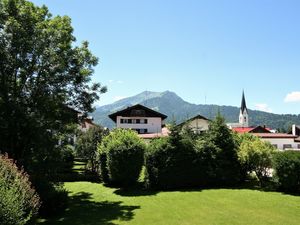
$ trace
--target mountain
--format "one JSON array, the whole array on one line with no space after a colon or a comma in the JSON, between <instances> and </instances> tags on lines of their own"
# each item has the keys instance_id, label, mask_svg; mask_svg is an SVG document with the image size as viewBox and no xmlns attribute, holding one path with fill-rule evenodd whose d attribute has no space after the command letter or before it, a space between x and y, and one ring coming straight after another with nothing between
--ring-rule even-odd
<instances>
[{"instance_id":1,"label":"mountain","mask_svg":"<svg viewBox=\"0 0 300 225\"><path fill-rule=\"evenodd\" d=\"M94 117L95 123L100 124L103 126L110 128L114 127L116 125L107 116L112 113L132 105L141 104L164 114L168 115L167 123L174 119L178 123L179 123L198 114L200 114L212 120L216 115L218 111L224 116L227 122L238 122L239 108L231 106L205 105L201 104L197 105L185 101L173 92L168 91L162 92L154 92L146 91L137 95L117 101L111 104L99 107L91 114ZM253 110L248 109L249 115L249 121L250 125L264 125L276 129L288 129L293 124L300 124L300 114L298 115L284 114L282 115Z\"/></svg>"}]
</instances>

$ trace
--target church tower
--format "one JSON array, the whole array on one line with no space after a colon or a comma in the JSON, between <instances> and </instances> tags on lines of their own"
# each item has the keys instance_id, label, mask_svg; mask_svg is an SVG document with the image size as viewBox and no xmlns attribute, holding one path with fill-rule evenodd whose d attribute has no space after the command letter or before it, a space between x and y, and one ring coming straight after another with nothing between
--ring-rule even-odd
<instances>
[{"instance_id":1,"label":"church tower","mask_svg":"<svg viewBox=\"0 0 300 225\"><path fill-rule=\"evenodd\" d=\"M243 127L249 127L249 117L247 108L246 103L244 92L243 90L241 105L239 119L239 124Z\"/></svg>"}]
</instances>

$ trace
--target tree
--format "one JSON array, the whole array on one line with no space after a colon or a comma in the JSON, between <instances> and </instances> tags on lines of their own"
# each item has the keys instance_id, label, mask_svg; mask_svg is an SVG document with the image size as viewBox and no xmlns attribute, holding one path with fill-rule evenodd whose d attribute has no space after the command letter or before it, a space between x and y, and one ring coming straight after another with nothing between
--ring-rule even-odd
<instances>
[{"instance_id":1,"label":"tree","mask_svg":"<svg viewBox=\"0 0 300 225\"><path fill-rule=\"evenodd\" d=\"M214 145L218 150L213 158L215 158L216 163L215 174L218 183L229 184L234 184L240 181L241 177L241 169L240 164L238 160L237 150L238 146L236 144L233 133L231 131L227 126L223 117L222 117L219 112L215 119L210 124L209 129L205 136L205 140L210 146Z\"/></svg>"},{"instance_id":2,"label":"tree","mask_svg":"<svg viewBox=\"0 0 300 225\"><path fill-rule=\"evenodd\" d=\"M0 149L27 166L27 160L32 164L32 159L37 153L51 151L56 143L58 134L63 131L66 125L76 122L77 118L68 107L75 108L84 112L92 111L92 104L99 99L99 95L107 90L98 83L90 84L93 67L97 65L97 59L88 48L88 43L84 42L80 47L74 46L75 38L72 34L73 30L70 17L62 16L53 17L45 6L39 7L26 0L1 0L0 15L0 129Z\"/></svg>"},{"instance_id":3,"label":"tree","mask_svg":"<svg viewBox=\"0 0 300 225\"><path fill-rule=\"evenodd\" d=\"M46 6L38 7L26 0L0 0L0 134L0 151L5 152L17 161L18 165L22 165L29 174L34 182L49 180L59 160L61 154L57 144L62 133L66 132L66 126L77 121L77 114L69 108L76 109L84 113L92 111L94 102L99 99L99 94L104 93L107 89L98 83L91 84L91 78L93 71L93 67L97 65L98 59L90 52L87 42L83 42L81 46L75 46L75 38L72 33L71 19L66 16L52 16Z\"/></svg>"},{"instance_id":4,"label":"tree","mask_svg":"<svg viewBox=\"0 0 300 225\"><path fill-rule=\"evenodd\" d=\"M108 130L104 129L105 128L98 126L94 126L96 127L92 127L85 132L80 132L80 133L77 140L75 149L76 151L76 155L86 160L88 163L92 172L96 172L97 168L97 148L98 144L102 141L103 137L107 135L108 134Z\"/></svg>"},{"instance_id":5,"label":"tree","mask_svg":"<svg viewBox=\"0 0 300 225\"><path fill-rule=\"evenodd\" d=\"M252 135L244 135L238 152L239 159L244 168L247 168L248 172L255 172L256 175L259 180L262 186L269 175L270 171L272 167L272 158L275 152L276 152L275 148L271 145L271 143L263 141L257 137L255 137Z\"/></svg>"}]
</instances>

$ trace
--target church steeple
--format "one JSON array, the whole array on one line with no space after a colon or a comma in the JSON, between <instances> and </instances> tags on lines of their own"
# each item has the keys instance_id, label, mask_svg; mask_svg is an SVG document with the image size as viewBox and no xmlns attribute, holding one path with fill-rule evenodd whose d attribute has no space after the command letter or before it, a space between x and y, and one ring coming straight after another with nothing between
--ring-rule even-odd
<instances>
[{"instance_id":1,"label":"church steeple","mask_svg":"<svg viewBox=\"0 0 300 225\"><path fill-rule=\"evenodd\" d=\"M243 114L246 109L247 112L246 99L245 101L244 89L242 95L241 108L240 109Z\"/></svg>"},{"instance_id":2,"label":"church steeple","mask_svg":"<svg viewBox=\"0 0 300 225\"><path fill-rule=\"evenodd\" d=\"M245 97L244 90L243 91L241 105L239 119L239 124L243 127L248 127L249 125L249 120L248 111L247 109Z\"/></svg>"}]
</instances>

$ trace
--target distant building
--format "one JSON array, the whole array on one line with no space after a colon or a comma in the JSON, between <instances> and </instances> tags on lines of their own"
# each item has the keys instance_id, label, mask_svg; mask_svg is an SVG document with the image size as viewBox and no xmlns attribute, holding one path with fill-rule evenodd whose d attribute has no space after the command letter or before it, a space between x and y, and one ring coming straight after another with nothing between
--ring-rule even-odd
<instances>
[{"instance_id":1,"label":"distant building","mask_svg":"<svg viewBox=\"0 0 300 225\"><path fill-rule=\"evenodd\" d=\"M196 116L185 121L178 125L179 126L182 128L187 128L194 132L194 133L198 133L198 134L208 130L209 128L209 124L210 120L203 116L199 115Z\"/></svg>"},{"instance_id":2,"label":"distant building","mask_svg":"<svg viewBox=\"0 0 300 225\"><path fill-rule=\"evenodd\" d=\"M239 117L239 123L231 123L227 124L230 129L238 133L249 133L256 136L261 138L262 140L270 142L273 146L280 150L300 150L300 126L293 125L291 134L279 133L275 133L275 131L270 128L263 126L249 127L249 116L245 98L244 92L243 92L241 105Z\"/></svg>"},{"instance_id":3,"label":"distant building","mask_svg":"<svg viewBox=\"0 0 300 225\"><path fill-rule=\"evenodd\" d=\"M260 137L262 140L270 142L273 146L280 150L300 150L300 139L298 142L299 136L291 134L277 133L253 133L253 135Z\"/></svg>"},{"instance_id":4,"label":"distant building","mask_svg":"<svg viewBox=\"0 0 300 225\"><path fill-rule=\"evenodd\" d=\"M255 127L236 127L232 128L232 130L238 133L271 133L271 129L269 128L264 127L266 126L259 126Z\"/></svg>"},{"instance_id":5,"label":"distant building","mask_svg":"<svg viewBox=\"0 0 300 225\"><path fill-rule=\"evenodd\" d=\"M164 124L164 120L168 117L167 116L144 106L139 104L136 105L132 106L122 110L109 115L109 118L113 120L116 124L117 129L118 128L131 129L137 131L138 134L152 134L144 137L155 137L163 135L162 130Z\"/></svg>"}]
</instances>

